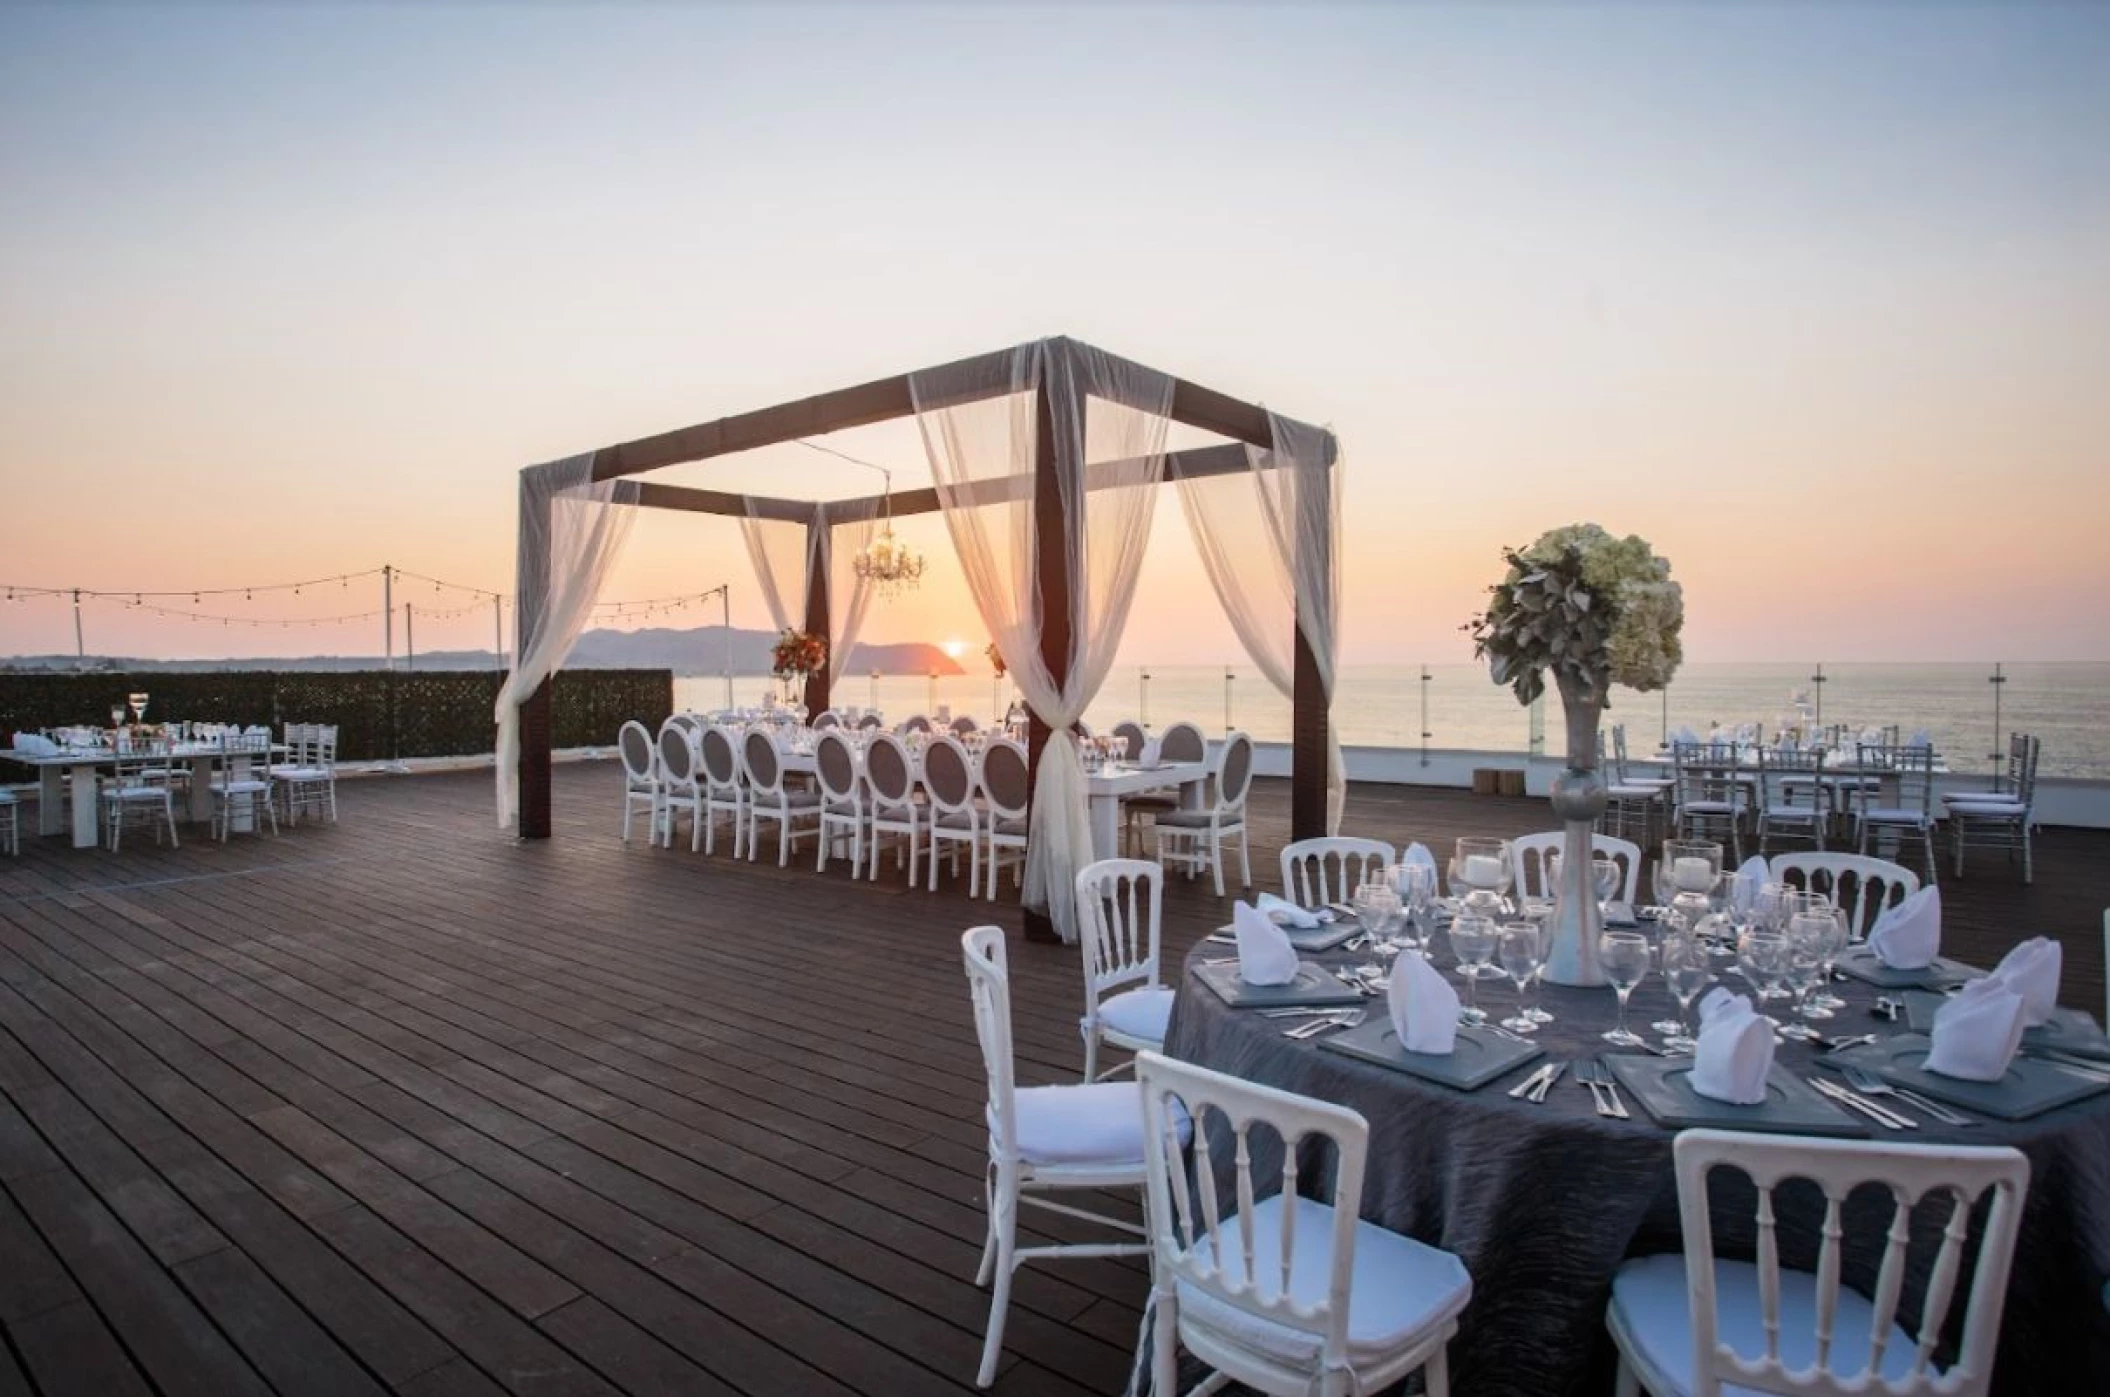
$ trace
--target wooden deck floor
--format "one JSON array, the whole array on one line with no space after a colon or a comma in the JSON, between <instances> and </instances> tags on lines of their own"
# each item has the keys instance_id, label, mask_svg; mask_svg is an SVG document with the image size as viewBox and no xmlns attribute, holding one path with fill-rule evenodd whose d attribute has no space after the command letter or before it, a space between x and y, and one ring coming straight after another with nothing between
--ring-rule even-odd
<instances>
[{"instance_id":1,"label":"wooden deck floor","mask_svg":"<svg viewBox=\"0 0 2110 1397\"><path fill-rule=\"evenodd\" d=\"M1016 929L1016 909L845 878L619 844L613 765L560 767L555 841L522 847L494 830L487 773L346 782L340 826L112 856L31 837L0 878L0 1393L550 1393L937 1393L969 1390L986 1303L971 1281L981 1242L982 1089L956 942L963 927L992 919ZM1121 1390L1145 1287L1138 1267L1103 1261L1027 1271L1017 1286L1000 1393L1054 1394ZM2100 900L2110 872L2110 835L2049 831L2032 890L1998 871L1946 886L1950 950L1977 959L2038 930L2066 938L2068 1001L2101 1008ZM1080 1064L1076 954L1013 940L1021 1079L1072 1080ZM1402 842L1543 828L1542 803L1364 786L1352 799L1349 827ZM1223 913L1204 885L1180 884L1168 896L1168 951L1176 958ZM1258 787L1255 871L1271 887L1287 791Z\"/></svg>"}]
</instances>

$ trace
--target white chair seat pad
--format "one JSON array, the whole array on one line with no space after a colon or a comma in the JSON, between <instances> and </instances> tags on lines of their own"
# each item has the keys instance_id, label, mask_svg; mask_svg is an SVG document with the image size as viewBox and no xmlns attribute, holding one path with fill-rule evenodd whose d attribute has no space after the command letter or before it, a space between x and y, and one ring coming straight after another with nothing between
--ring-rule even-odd
<instances>
[{"instance_id":1,"label":"white chair seat pad","mask_svg":"<svg viewBox=\"0 0 2110 1397\"><path fill-rule=\"evenodd\" d=\"M272 776L283 781L316 782L330 779L330 773L320 768L310 767L294 767L274 766L270 770Z\"/></svg>"},{"instance_id":2,"label":"white chair seat pad","mask_svg":"<svg viewBox=\"0 0 2110 1397\"><path fill-rule=\"evenodd\" d=\"M1690 800L1681 803L1680 809L1687 812L1724 815L1735 813L1742 806L1728 801L1702 800Z\"/></svg>"},{"instance_id":3,"label":"white chair seat pad","mask_svg":"<svg viewBox=\"0 0 2110 1397\"><path fill-rule=\"evenodd\" d=\"M872 817L877 822L904 826L921 823L923 819L923 808L911 801L890 803L878 803L873 808Z\"/></svg>"},{"instance_id":4,"label":"white chair seat pad","mask_svg":"<svg viewBox=\"0 0 2110 1397\"><path fill-rule=\"evenodd\" d=\"M270 791L270 782L262 780L237 780L225 782L215 782L212 788L216 795L241 795L260 794Z\"/></svg>"},{"instance_id":5,"label":"white chair seat pad","mask_svg":"<svg viewBox=\"0 0 2110 1397\"><path fill-rule=\"evenodd\" d=\"M752 794L751 803L759 809L768 810L787 808L795 811L818 809L820 802L818 794L809 790L771 792L757 791Z\"/></svg>"},{"instance_id":6,"label":"white chair seat pad","mask_svg":"<svg viewBox=\"0 0 2110 1397\"><path fill-rule=\"evenodd\" d=\"M1159 828L1190 829L1206 830L1210 825L1213 813L1205 810L1173 810L1156 816L1154 822ZM1226 814L1221 821L1225 827L1235 827L1240 819L1234 814Z\"/></svg>"},{"instance_id":7,"label":"white chair seat pad","mask_svg":"<svg viewBox=\"0 0 2110 1397\"><path fill-rule=\"evenodd\" d=\"M1765 807L1764 814L1769 820L1814 820L1822 813L1806 805L1786 804L1777 804Z\"/></svg>"},{"instance_id":8,"label":"white chair seat pad","mask_svg":"<svg viewBox=\"0 0 2110 1397\"><path fill-rule=\"evenodd\" d=\"M1611 1304L1647 1367L1670 1377L1677 1395L1692 1391L1693 1350L1685 1259L1680 1254L1660 1254L1627 1262L1615 1273ZM1762 1356L1765 1346L1757 1268L1750 1262L1715 1261L1718 1339L1748 1359ZM1808 1367L1815 1359L1816 1287L1813 1274L1780 1269L1780 1353L1790 1371ZM1866 1366L1874 1310L1869 1300L1842 1285L1839 1290L1830 1361L1833 1372L1855 1375ZM1879 1372L1884 1379L1898 1381L1911 1370L1915 1342L1894 1323ZM1756 1389L1725 1383L1724 1397L1763 1397Z\"/></svg>"},{"instance_id":9,"label":"white chair seat pad","mask_svg":"<svg viewBox=\"0 0 2110 1397\"><path fill-rule=\"evenodd\" d=\"M1142 1101L1134 1082L1022 1087L1015 1091L1017 1146L1022 1160L1033 1165L1140 1165L1143 1159ZM1183 1127L1181 1137L1184 1145L1189 1128Z\"/></svg>"},{"instance_id":10,"label":"white chair seat pad","mask_svg":"<svg viewBox=\"0 0 2110 1397\"><path fill-rule=\"evenodd\" d=\"M2019 817L2027 813L2028 807L2024 802L1992 798L1982 800L1954 802L1950 807L1950 815L1968 818L2006 819Z\"/></svg>"},{"instance_id":11,"label":"white chair seat pad","mask_svg":"<svg viewBox=\"0 0 2110 1397\"><path fill-rule=\"evenodd\" d=\"M1861 817L1866 822L1877 823L1920 824L1925 822L1931 817L1925 812L1917 809L1903 808L1878 808L1864 809Z\"/></svg>"},{"instance_id":12,"label":"white chair seat pad","mask_svg":"<svg viewBox=\"0 0 2110 1397\"><path fill-rule=\"evenodd\" d=\"M1367 1222L1357 1221L1347 1328L1347 1357L1358 1366L1367 1366L1401 1350L1463 1310L1471 1297L1472 1281L1459 1257ZM1208 1293L1184 1277L1175 1283L1182 1324L1196 1322L1254 1352L1297 1367L1311 1364L1320 1355L1319 1337L1252 1313ZM1289 1287L1292 1298L1307 1306L1324 1302L1330 1277L1333 1208L1314 1199L1295 1198L1293 1220L1294 1239ZM1280 1194L1254 1205L1252 1219L1259 1294L1273 1296L1279 1275L1282 1198ZM1224 1279L1232 1284L1245 1281L1244 1262L1238 1250L1239 1226L1233 1217L1225 1217L1220 1234L1225 1242Z\"/></svg>"},{"instance_id":13,"label":"white chair seat pad","mask_svg":"<svg viewBox=\"0 0 2110 1397\"><path fill-rule=\"evenodd\" d=\"M168 793L165 787L146 786L106 787L101 793L103 799L130 802L134 801L159 803L168 799Z\"/></svg>"},{"instance_id":14,"label":"white chair seat pad","mask_svg":"<svg viewBox=\"0 0 2110 1397\"><path fill-rule=\"evenodd\" d=\"M1611 799L1638 800L1652 800L1662 795L1663 787L1644 784L1620 784L1608 787L1607 794Z\"/></svg>"},{"instance_id":15,"label":"white chair seat pad","mask_svg":"<svg viewBox=\"0 0 2110 1397\"><path fill-rule=\"evenodd\" d=\"M2008 801L2012 798L2009 792L1983 789L1945 793L1940 797L1945 804L1999 802Z\"/></svg>"},{"instance_id":16,"label":"white chair seat pad","mask_svg":"<svg viewBox=\"0 0 2110 1397\"><path fill-rule=\"evenodd\" d=\"M1101 1028L1132 1039L1145 1040L1162 1044L1169 1026L1169 1020L1176 995L1174 989L1142 987L1117 993L1100 1002L1097 1010Z\"/></svg>"}]
</instances>

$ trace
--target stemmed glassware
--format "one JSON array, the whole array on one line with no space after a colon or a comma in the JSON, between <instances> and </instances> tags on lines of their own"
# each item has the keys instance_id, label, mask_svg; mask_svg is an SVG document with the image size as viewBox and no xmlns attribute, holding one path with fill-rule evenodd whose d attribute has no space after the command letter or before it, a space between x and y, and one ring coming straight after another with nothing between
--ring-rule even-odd
<instances>
[{"instance_id":1,"label":"stemmed glassware","mask_svg":"<svg viewBox=\"0 0 2110 1397\"><path fill-rule=\"evenodd\" d=\"M1496 922L1486 917L1462 913L1452 923L1450 930L1451 946L1459 962L1457 972L1468 984L1467 1004L1460 1012L1460 1022L1475 1025L1485 1022L1487 1014L1477 1006L1477 980L1487 968L1496 948Z\"/></svg>"},{"instance_id":2,"label":"stemmed glassware","mask_svg":"<svg viewBox=\"0 0 2110 1397\"><path fill-rule=\"evenodd\" d=\"M135 723L143 722L144 713L148 704L149 695L146 691L128 693L128 703Z\"/></svg>"},{"instance_id":3,"label":"stemmed glassware","mask_svg":"<svg viewBox=\"0 0 2110 1397\"><path fill-rule=\"evenodd\" d=\"M1463 910L1485 918L1492 918L1504 909L1512 875L1509 845L1505 839L1466 837L1457 840L1455 854L1450 867L1452 893L1462 895Z\"/></svg>"},{"instance_id":4,"label":"stemmed glassware","mask_svg":"<svg viewBox=\"0 0 2110 1397\"><path fill-rule=\"evenodd\" d=\"M1357 918L1371 949L1379 955L1389 955L1398 949L1390 939L1389 934L1400 914L1400 899L1388 882L1370 881L1360 884L1354 891L1352 902Z\"/></svg>"},{"instance_id":5,"label":"stemmed glassware","mask_svg":"<svg viewBox=\"0 0 2110 1397\"><path fill-rule=\"evenodd\" d=\"M1738 939L1738 970L1752 987L1758 1000L1785 997L1787 992L1779 986L1788 969L1788 947L1785 933L1754 926L1745 928Z\"/></svg>"},{"instance_id":6,"label":"stemmed glassware","mask_svg":"<svg viewBox=\"0 0 2110 1397\"><path fill-rule=\"evenodd\" d=\"M1518 990L1517 1010L1512 1016L1501 1021L1501 1026L1519 1034L1529 1034L1537 1031L1541 1023L1530 1014L1526 1001L1544 963L1544 942L1540 926L1534 922L1525 921L1504 924L1498 929L1496 953L1500 969L1516 982Z\"/></svg>"},{"instance_id":7,"label":"stemmed glassware","mask_svg":"<svg viewBox=\"0 0 2110 1397\"><path fill-rule=\"evenodd\" d=\"M1661 952L1662 970L1666 985L1678 1002L1678 1016L1664 1042L1666 1051L1679 1054L1696 1052L1697 1040L1691 1017L1692 1003L1714 978L1708 950L1697 935L1673 935L1664 941Z\"/></svg>"},{"instance_id":8,"label":"stemmed glassware","mask_svg":"<svg viewBox=\"0 0 2110 1397\"><path fill-rule=\"evenodd\" d=\"M111 726L113 733L124 725L127 709L123 703L113 703L110 708Z\"/></svg>"},{"instance_id":9,"label":"stemmed glassware","mask_svg":"<svg viewBox=\"0 0 2110 1397\"><path fill-rule=\"evenodd\" d=\"M1599 945L1600 964L1618 996L1619 1012L1616 1026L1601 1035L1605 1041L1622 1046L1643 1046L1644 1040L1627 1027L1627 1007L1631 993L1646 977L1650 955L1649 943L1642 933L1630 931L1609 931L1602 934Z\"/></svg>"},{"instance_id":10,"label":"stemmed glassware","mask_svg":"<svg viewBox=\"0 0 2110 1397\"><path fill-rule=\"evenodd\" d=\"M1782 1025L1780 1032L1785 1037L1806 1041L1819 1036L1809 1020L1830 1017L1831 1011L1813 1006L1810 996L1823 979L1826 947L1838 924L1827 909L1799 911L1791 920L1786 936L1787 950L1785 979L1795 998L1795 1020Z\"/></svg>"},{"instance_id":11,"label":"stemmed glassware","mask_svg":"<svg viewBox=\"0 0 2110 1397\"><path fill-rule=\"evenodd\" d=\"M1426 948L1430 938L1431 915L1436 898L1436 874L1432 865L1417 862L1397 865L1391 871L1393 883L1404 904L1405 933L1399 940L1408 949Z\"/></svg>"}]
</instances>

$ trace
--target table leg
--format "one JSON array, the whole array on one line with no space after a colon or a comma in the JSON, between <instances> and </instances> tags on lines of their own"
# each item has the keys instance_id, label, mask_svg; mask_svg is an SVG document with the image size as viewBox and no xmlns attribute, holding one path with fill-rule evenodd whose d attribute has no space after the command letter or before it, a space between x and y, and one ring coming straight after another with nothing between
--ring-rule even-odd
<instances>
[{"instance_id":1,"label":"table leg","mask_svg":"<svg viewBox=\"0 0 2110 1397\"><path fill-rule=\"evenodd\" d=\"M54 765L40 765L39 769L40 795L38 817L38 833L43 836L56 836L65 829L64 810L65 769Z\"/></svg>"},{"instance_id":2,"label":"table leg","mask_svg":"<svg viewBox=\"0 0 2110 1397\"><path fill-rule=\"evenodd\" d=\"M99 805L95 765L81 764L69 767L72 804L72 843L75 848L93 848L97 846Z\"/></svg>"},{"instance_id":3,"label":"table leg","mask_svg":"<svg viewBox=\"0 0 2110 1397\"><path fill-rule=\"evenodd\" d=\"M1094 794L1090 795L1089 804L1094 859L1115 858L1119 853L1119 799L1114 794Z\"/></svg>"},{"instance_id":4,"label":"table leg","mask_svg":"<svg viewBox=\"0 0 2110 1397\"><path fill-rule=\"evenodd\" d=\"M213 817L211 782L213 758L209 755L193 757L188 763L190 775L188 805L185 817L191 824L210 824Z\"/></svg>"}]
</instances>

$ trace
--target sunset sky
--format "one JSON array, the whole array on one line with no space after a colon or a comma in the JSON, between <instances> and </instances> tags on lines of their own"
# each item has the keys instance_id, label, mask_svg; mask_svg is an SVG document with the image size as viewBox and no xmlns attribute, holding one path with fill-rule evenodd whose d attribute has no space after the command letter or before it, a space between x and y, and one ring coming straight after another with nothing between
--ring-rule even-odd
<instances>
[{"instance_id":1,"label":"sunset sky","mask_svg":"<svg viewBox=\"0 0 2110 1397\"><path fill-rule=\"evenodd\" d=\"M1164 7L483 6L0 9L0 584L164 590L234 586L395 566L510 591L519 466L1049 334L1063 333L1337 430L1348 454L1346 662L1452 662L1501 548L1578 517L1649 536L1685 583L1692 659L2110 659L2102 596L2110 475L2110 6ZM1166 664L1236 660L1168 490L1125 654ZM89 651L160 656L379 651L380 621L267 630L170 619L100 601L84 612ZM667 597L732 581L736 624L768 624L733 525L686 516L646 516L607 597ZM836 497L870 490L869 472L789 446L667 473L672 480ZM920 595L875 608L867 639L983 640L940 531L922 527L933 575ZM214 614L315 618L375 609L377 585L279 595L167 603ZM0 602L0 653L72 650L72 611L60 599ZM834 438L912 487L929 479L913 426ZM490 644L489 612L419 623L419 648ZM426 588L405 595L433 609L471 600ZM715 604L658 623L713 623Z\"/></svg>"}]
</instances>

